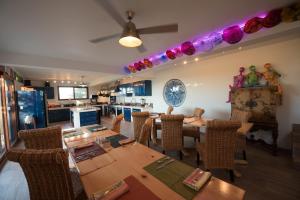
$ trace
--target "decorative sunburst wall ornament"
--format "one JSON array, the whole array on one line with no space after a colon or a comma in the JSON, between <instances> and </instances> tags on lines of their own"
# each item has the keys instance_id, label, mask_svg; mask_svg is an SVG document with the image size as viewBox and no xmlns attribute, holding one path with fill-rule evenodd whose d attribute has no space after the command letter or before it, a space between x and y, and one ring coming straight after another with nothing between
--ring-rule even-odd
<instances>
[{"instance_id":1,"label":"decorative sunburst wall ornament","mask_svg":"<svg viewBox=\"0 0 300 200\"><path fill-rule=\"evenodd\" d=\"M295 3L291 5L283 8L275 9L270 11L263 17L260 16L254 17L245 22L238 25L227 27L218 32L211 33L204 37L198 38L192 41L185 41L180 45L174 48L168 49L164 52L135 62L127 66L124 66L123 69L126 74L135 73L144 69L151 68L155 65L159 65L175 59L184 55L190 56L195 54L197 52L199 53L212 51L216 46L220 45L224 41L230 44L235 44L241 41L245 34L250 34L255 33L264 28L271 28L277 25L282 22L292 22L300 19L300 3Z\"/></svg>"}]
</instances>

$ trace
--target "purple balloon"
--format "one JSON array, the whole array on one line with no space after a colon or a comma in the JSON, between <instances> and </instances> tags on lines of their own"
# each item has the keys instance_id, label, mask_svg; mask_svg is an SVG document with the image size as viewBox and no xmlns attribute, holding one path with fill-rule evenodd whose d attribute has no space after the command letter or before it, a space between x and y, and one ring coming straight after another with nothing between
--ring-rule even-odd
<instances>
[{"instance_id":1,"label":"purple balloon","mask_svg":"<svg viewBox=\"0 0 300 200\"><path fill-rule=\"evenodd\" d=\"M211 41L212 40L206 39L208 40L204 40L197 42L196 48L198 49L196 50L207 52L212 50L214 46L213 45Z\"/></svg>"},{"instance_id":2,"label":"purple balloon","mask_svg":"<svg viewBox=\"0 0 300 200\"><path fill-rule=\"evenodd\" d=\"M126 65L125 67L124 65L123 70L126 74L130 74L131 72Z\"/></svg>"},{"instance_id":3,"label":"purple balloon","mask_svg":"<svg viewBox=\"0 0 300 200\"><path fill-rule=\"evenodd\" d=\"M216 46L222 43L223 41L222 34L217 32L214 32L210 34L209 37L209 38L214 46Z\"/></svg>"},{"instance_id":4,"label":"purple balloon","mask_svg":"<svg viewBox=\"0 0 300 200\"><path fill-rule=\"evenodd\" d=\"M223 31L223 32L222 36L223 40L230 44L234 44L239 42L243 37L243 32L239 26L232 26L227 28Z\"/></svg>"}]
</instances>

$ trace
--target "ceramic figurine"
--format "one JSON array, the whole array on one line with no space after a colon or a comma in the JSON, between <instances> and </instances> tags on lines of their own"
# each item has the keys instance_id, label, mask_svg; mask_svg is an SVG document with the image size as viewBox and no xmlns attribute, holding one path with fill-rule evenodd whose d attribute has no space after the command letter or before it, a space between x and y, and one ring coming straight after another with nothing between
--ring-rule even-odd
<instances>
[{"instance_id":1,"label":"ceramic figurine","mask_svg":"<svg viewBox=\"0 0 300 200\"><path fill-rule=\"evenodd\" d=\"M230 90L229 92L229 96L227 102L228 103L232 102L231 101L231 93L233 89L240 88L244 87L245 75L243 74L245 70L245 68L244 67L240 67L239 71L239 75L234 76L233 79L233 85L229 85Z\"/></svg>"},{"instance_id":2,"label":"ceramic figurine","mask_svg":"<svg viewBox=\"0 0 300 200\"><path fill-rule=\"evenodd\" d=\"M282 88L279 82L279 78L281 77L281 74L277 72L277 71L273 69L271 64L270 63L266 63L264 66L264 67L266 71L262 73L264 74L263 75L267 82L269 86L273 86L277 88L277 92L280 94L282 94Z\"/></svg>"},{"instance_id":3,"label":"ceramic figurine","mask_svg":"<svg viewBox=\"0 0 300 200\"><path fill-rule=\"evenodd\" d=\"M256 67L253 65L249 67L250 72L247 74L246 79L246 86L249 87L254 87L259 85L259 80L262 76L262 74L256 71Z\"/></svg>"}]
</instances>

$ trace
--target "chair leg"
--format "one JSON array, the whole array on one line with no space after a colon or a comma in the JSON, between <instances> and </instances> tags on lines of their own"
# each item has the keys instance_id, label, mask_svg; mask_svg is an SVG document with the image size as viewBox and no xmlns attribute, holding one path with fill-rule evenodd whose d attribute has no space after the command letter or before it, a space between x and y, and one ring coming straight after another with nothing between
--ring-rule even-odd
<instances>
[{"instance_id":1,"label":"chair leg","mask_svg":"<svg viewBox=\"0 0 300 200\"><path fill-rule=\"evenodd\" d=\"M147 146L150 147L150 138L148 138L147 142Z\"/></svg>"},{"instance_id":2,"label":"chair leg","mask_svg":"<svg viewBox=\"0 0 300 200\"><path fill-rule=\"evenodd\" d=\"M201 165L200 164L200 156L198 151L197 153L197 166Z\"/></svg>"},{"instance_id":3,"label":"chair leg","mask_svg":"<svg viewBox=\"0 0 300 200\"><path fill-rule=\"evenodd\" d=\"M179 150L179 156L181 161L183 156L182 153L182 152L183 151Z\"/></svg>"},{"instance_id":4,"label":"chair leg","mask_svg":"<svg viewBox=\"0 0 300 200\"><path fill-rule=\"evenodd\" d=\"M244 151L243 149L243 159L246 160L247 160L246 153L245 149Z\"/></svg>"},{"instance_id":5,"label":"chair leg","mask_svg":"<svg viewBox=\"0 0 300 200\"><path fill-rule=\"evenodd\" d=\"M232 182L234 182L234 171L233 170L229 170L230 180Z\"/></svg>"},{"instance_id":6,"label":"chair leg","mask_svg":"<svg viewBox=\"0 0 300 200\"><path fill-rule=\"evenodd\" d=\"M162 153L165 154L165 150L163 150Z\"/></svg>"}]
</instances>

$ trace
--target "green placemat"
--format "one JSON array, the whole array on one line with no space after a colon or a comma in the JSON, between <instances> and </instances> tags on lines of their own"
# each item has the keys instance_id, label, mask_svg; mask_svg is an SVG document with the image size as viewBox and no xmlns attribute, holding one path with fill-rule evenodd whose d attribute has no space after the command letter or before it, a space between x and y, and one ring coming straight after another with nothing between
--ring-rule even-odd
<instances>
[{"instance_id":1,"label":"green placemat","mask_svg":"<svg viewBox=\"0 0 300 200\"><path fill-rule=\"evenodd\" d=\"M162 165L162 163L158 163L157 161L165 159L167 157L164 157L144 167L145 170L153 176L165 184L171 189L183 197L188 200L190 200L194 198L198 192L188 187L183 184L183 180L193 172L194 168L181 162L176 160L173 162L160 169L157 169L157 167Z\"/></svg>"},{"instance_id":2,"label":"green placemat","mask_svg":"<svg viewBox=\"0 0 300 200\"><path fill-rule=\"evenodd\" d=\"M119 147L122 145L118 142L121 140L123 140L129 138L123 135L120 134L116 135L115 135L108 137L105 138L110 142L112 147L115 148Z\"/></svg>"},{"instance_id":3,"label":"green placemat","mask_svg":"<svg viewBox=\"0 0 300 200\"><path fill-rule=\"evenodd\" d=\"M87 129L91 132L96 132L106 130L108 129L104 126L100 125L93 125L95 126L87 127Z\"/></svg>"}]
</instances>

